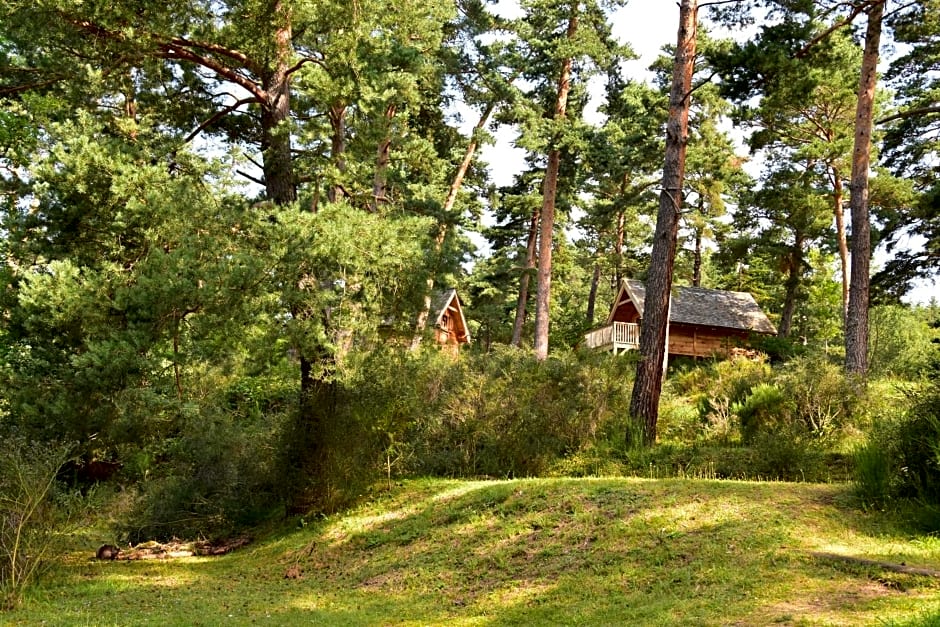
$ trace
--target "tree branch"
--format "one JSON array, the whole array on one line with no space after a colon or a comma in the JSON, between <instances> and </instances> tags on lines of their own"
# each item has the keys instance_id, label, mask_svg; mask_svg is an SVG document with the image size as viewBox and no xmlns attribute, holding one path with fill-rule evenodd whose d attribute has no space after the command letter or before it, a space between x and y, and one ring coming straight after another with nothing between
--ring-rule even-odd
<instances>
[{"instance_id":1,"label":"tree branch","mask_svg":"<svg viewBox=\"0 0 940 627\"><path fill-rule=\"evenodd\" d=\"M851 23L860 14L866 11L873 2L865 2L855 6L852 12L844 19L835 23L805 44L793 57L799 59L804 57L819 43L837 30Z\"/></svg>"},{"instance_id":2,"label":"tree branch","mask_svg":"<svg viewBox=\"0 0 940 627\"><path fill-rule=\"evenodd\" d=\"M161 43L157 42L158 51L157 56L168 60L184 60L201 66L212 71L220 77L239 85L248 91L259 101L265 101L267 94L258 84L212 58L198 54L186 48L170 43Z\"/></svg>"},{"instance_id":3,"label":"tree branch","mask_svg":"<svg viewBox=\"0 0 940 627\"><path fill-rule=\"evenodd\" d=\"M878 124L882 124L896 120L923 116L936 113L940 113L940 105L929 105L931 106L920 107L897 113L880 119L875 122Z\"/></svg>"},{"instance_id":4,"label":"tree branch","mask_svg":"<svg viewBox=\"0 0 940 627\"><path fill-rule=\"evenodd\" d=\"M236 169L235 173L249 180L250 181L262 186L266 186L264 180L254 177L248 174L240 169Z\"/></svg>"},{"instance_id":5,"label":"tree branch","mask_svg":"<svg viewBox=\"0 0 940 627\"><path fill-rule=\"evenodd\" d=\"M252 72L256 74L261 74L261 67L245 54L227 47L208 42L194 41L179 37L170 39L168 43L174 46L191 49L193 48L207 51L235 60L243 65Z\"/></svg>"},{"instance_id":6,"label":"tree branch","mask_svg":"<svg viewBox=\"0 0 940 627\"><path fill-rule=\"evenodd\" d=\"M254 102L258 102L258 98L253 97L249 98L241 99L219 111L203 122L186 137L183 143L188 143L204 130L218 120L245 104L249 104Z\"/></svg>"}]
</instances>

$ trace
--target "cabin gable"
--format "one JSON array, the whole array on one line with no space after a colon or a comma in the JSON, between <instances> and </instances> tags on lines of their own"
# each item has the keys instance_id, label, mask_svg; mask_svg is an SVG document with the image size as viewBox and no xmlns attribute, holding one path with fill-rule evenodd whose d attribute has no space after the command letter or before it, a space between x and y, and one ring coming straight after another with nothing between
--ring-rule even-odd
<instances>
[{"instance_id":1,"label":"cabin gable","mask_svg":"<svg viewBox=\"0 0 940 627\"><path fill-rule=\"evenodd\" d=\"M470 335L459 297L455 289L440 292L434 300L432 311L435 315L434 324L434 334L436 342L443 346L451 346L455 350L459 345L470 343Z\"/></svg>"}]
</instances>

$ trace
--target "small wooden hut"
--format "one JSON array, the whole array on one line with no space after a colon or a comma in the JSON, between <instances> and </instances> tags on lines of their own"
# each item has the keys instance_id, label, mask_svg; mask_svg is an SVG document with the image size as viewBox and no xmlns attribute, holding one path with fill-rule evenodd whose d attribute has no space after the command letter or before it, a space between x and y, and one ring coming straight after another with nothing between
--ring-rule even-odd
<instances>
[{"instance_id":1,"label":"small wooden hut","mask_svg":"<svg viewBox=\"0 0 940 627\"><path fill-rule=\"evenodd\" d=\"M462 306L456 288L437 291L432 297L430 315L432 317L435 341L441 346L451 347L455 352L461 344L466 344L470 342L470 336L466 321L462 310Z\"/></svg>"},{"instance_id":2,"label":"small wooden hut","mask_svg":"<svg viewBox=\"0 0 940 627\"><path fill-rule=\"evenodd\" d=\"M675 287L671 298L667 344L668 354L701 357L716 355L729 355L733 349L744 346L752 335L774 335L776 329L749 293L692 287ZM586 347L618 353L639 348L639 332L645 301L645 285L640 281L624 279L620 287L605 326L586 333L585 340Z\"/></svg>"}]
</instances>

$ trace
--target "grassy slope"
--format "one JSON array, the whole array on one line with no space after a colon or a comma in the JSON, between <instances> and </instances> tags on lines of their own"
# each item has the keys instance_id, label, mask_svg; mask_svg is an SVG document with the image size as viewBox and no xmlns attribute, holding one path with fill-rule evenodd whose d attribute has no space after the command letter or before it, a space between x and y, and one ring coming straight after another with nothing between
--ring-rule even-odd
<instances>
[{"instance_id":1,"label":"grassy slope","mask_svg":"<svg viewBox=\"0 0 940 627\"><path fill-rule=\"evenodd\" d=\"M741 624L940 624L940 579L902 575L816 559L808 551L827 551L940 569L940 539L907 537L878 518L843 506L847 488L829 485L633 479L555 479L490 482L424 481L408 483L361 508L219 558L190 558L160 562L97 562L86 559L93 549L65 560L20 610L0 616L0 623L61 625L374 624ZM303 571L299 579L284 578L295 565Z\"/></svg>"}]
</instances>

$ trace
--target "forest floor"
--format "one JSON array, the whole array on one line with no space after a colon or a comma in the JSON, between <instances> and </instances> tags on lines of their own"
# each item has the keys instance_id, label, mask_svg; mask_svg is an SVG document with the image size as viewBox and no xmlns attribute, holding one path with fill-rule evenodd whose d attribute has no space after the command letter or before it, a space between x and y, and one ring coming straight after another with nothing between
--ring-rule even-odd
<instances>
[{"instance_id":1,"label":"forest floor","mask_svg":"<svg viewBox=\"0 0 940 627\"><path fill-rule=\"evenodd\" d=\"M849 486L712 480L610 478L489 481L406 481L351 511L296 526L222 556L108 561L93 560L96 542L62 557L17 610L0 615L3 625L294 625L502 625L506 624L623 625L940 625L940 537L918 535L896 517L852 508Z\"/></svg>"}]
</instances>

